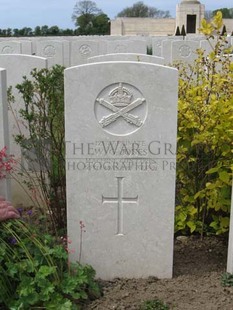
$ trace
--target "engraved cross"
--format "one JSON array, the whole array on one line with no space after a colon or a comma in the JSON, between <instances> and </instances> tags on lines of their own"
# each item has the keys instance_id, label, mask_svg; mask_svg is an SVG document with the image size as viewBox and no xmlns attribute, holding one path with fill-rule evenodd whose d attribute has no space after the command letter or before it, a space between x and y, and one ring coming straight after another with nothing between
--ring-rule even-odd
<instances>
[{"instance_id":1,"label":"engraved cross","mask_svg":"<svg viewBox=\"0 0 233 310\"><path fill-rule=\"evenodd\" d=\"M123 194L123 183L124 177L117 177L117 186L118 184L117 193L117 197L104 197L102 194L102 203L116 203L118 204L117 219L117 235L124 235L123 231L123 227L124 213L123 214L124 208L124 203L138 203L138 196L137 196L133 198L124 197Z\"/></svg>"}]
</instances>

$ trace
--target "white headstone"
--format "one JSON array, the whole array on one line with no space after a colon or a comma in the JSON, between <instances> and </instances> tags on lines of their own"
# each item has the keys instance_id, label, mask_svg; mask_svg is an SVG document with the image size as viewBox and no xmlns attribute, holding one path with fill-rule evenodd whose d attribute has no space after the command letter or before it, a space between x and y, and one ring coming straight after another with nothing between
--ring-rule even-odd
<instances>
[{"instance_id":1,"label":"white headstone","mask_svg":"<svg viewBox=\"0 0 233 310\"><path fill-rule=\"evenodd\" d=\"M162 57L158 57L149 55L132 53L119 53L117 54L109 54L96 56L89 58L88 59L88 63L100 62L111 61L128 61L145 62L157 64L164 64L164 60Z\"/></svg>"},{"instance_id":2,"label":"white headstone","mask_svg":"<svg viewBox=\"0 0 233 310\"><path fill-rule=\"evenodd\" d=\"M19 42L7 41L4 41L0 42L0 54L21 54L22 50L22 44Z\"/></svg>"},{"instance_id":3,"label":"white headstone","mask_svg":"<svg viewBox=\"0 0 233 310\"><path fill-rule=\"evenodd\" d=\"M162 41L162 56L164 59L166 65L171 64L172 60L172 41L170 40L164 40L166 41Z\"/></svg>"},{"instance_id":4,"label":"white headstone","mask_svg":"<svg viewBox=\"0 0 233 310\"><path fill-rule=\"evenodd\" d=\"M214 51L215 46L217 42L217 39L216 38L212 39L214 38L207 40L201 40L200 43L200 48L204 50L204 54L206 57L209 53Z\"/></svg>"},{"instance_id":5,"label":"white headstone","mask_svg":"<svg viewBox=\"0 0 233 310\"><path fill-rule=\"evenodd\" d=\"M180 40L182 41L173 41L172 44L172 62L181 61L185 63L193 63L197 56L196 50L199 48L199 42L195 41L186 41Z\"/></svg>"},{"instance_id":6,"label":"white headstone","mask_svg":"<svg viewBox=\"0 0 233 310\"><path fill-rule=\"evenodd\" d=\"M95 39L97 40L80 40L71 42L71 66L73 66L87 63L87 59L94 56L98 55L105 54L105 45L104 43L100 44L100 40Z\"/></svg>"},{"instance_id":7,"label":"white headstone","mask_svg":"<svg viewBox=\"0 0 233 310\"><path fill-rule=\"evenodd\" d=\"M106 62L78 66L65 70L65 100L67 188L68 233L76 252L69 257L73 261L81 258L81 262L91 264L97 272L97 277L108 280L116 277L137 278L152 276L163 278L172 278L175 193L175 164L177 121L177 101L178 73L176 69L147 63L133 62Z\"/></svg>"},{"instance_id":8,"label":"white headstone","mask_svg":"<svg viewBox=\"0 0 233 310\"><path fill-rule=\"evenodd\" d=\"M137 53L146 54L147 52L147 45L145 40L144 39L138 40L134 39L131 39L127 40L123 40L107 41L107 52L108 54L115 53Z\"/></svg>"},{"instance_id":9,"label":"white headstone","mask_svg":"<svg viewBox=\"0 0 233 310\"><path fill-rule=\"evenodd\" d=\"M19 132L18 125L23 133L27 134L25 128L20 119L19 110L23 107L21 98L19 98L18 92L15 88L16 85L23 82L23 76L26 76L30 78L30 73L34 68L41 69L47 67L47 60L44 58L34 56L24 55L0 55L0 67L7 69L7 86L13 86L12 92L16 100L13 106L14 116L10 110L8 111L10 146L10 152L14 155L17 160L21 160L21 150L19 146L15 143L14 136L20 133ZM13 203L20 203L25 202L26 204L25 194L20 185L16 182L12 180L12 197Z\"/></svg>"},{"instance_id":10,"label":"white headstone","mask_svg":"<svg viewBox=\"0 0 233 310\"><path fill-rule=\"evenodd\" d=\"M10 154L9 149L9 139L8 120L8 116L7 97L7 93L6 74L6 70L1 68L0 69L0 152L6 145L7 149L7 153ZM0 179L0 196L3 196L5 199L10 200L10 182L9 178L3 178L5 179Z\"/></svg>"},{"instance_id":11,"label":"white headstone","mask_svg":"<svg viewBox=\"0 0 233 310\"><path fill-rule=\"evenodd\" d=\"M65 62L64 59L64 46L62 41L44 40L40 40L36 42L36 55L39 56L43 57L48 59L48 67L51 67L57 64L61 65L63 66Z\"/></svg>"},{"instance_id":12,"label":"white headstone","mask_svg":"<svg viewBox=\"0 0 233 310\"><path fill-rule=\"evenodd\" d=\"M28 40L24 40L20 41L22 45L22 54L28 55L32 55L33 51L32 50L32 42Z\"/></svg>"},{"instance_id":13,"label":"white headstone","mask_svg":"<svg viewBox=\"0 0 233 310\"><path fill-rule=\"evenodd\" d=\"M157 37L153 37L152 40L152 52L154 56L156 56L161 57L162 55L162 41L166 39L166 38Z\"/></svg>"},{"instance_id":14,"label":"white headstone","mask_svg":"<svg viewBox=\"0 0 233 310\"><path fill-rule=\"evenodd\" d=\"M232 191L231 202L230 225L229 233L228 250L227 267L227 272L233 274L233 182L232 184Z\"/></svg>"}]
</instances>

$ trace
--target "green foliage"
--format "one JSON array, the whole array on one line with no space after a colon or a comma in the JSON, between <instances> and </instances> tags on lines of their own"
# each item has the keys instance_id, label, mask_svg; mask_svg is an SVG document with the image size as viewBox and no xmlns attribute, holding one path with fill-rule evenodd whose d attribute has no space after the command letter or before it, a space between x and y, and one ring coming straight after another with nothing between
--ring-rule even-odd
<instances>
[{"instance_id":1,"label":"green foliage","mask_svg":"<svg viewBox=\"0 0 233 310\"><path fill-rule=\"evenodd\" d=\"M177 65L180 70L179 89L178 141L177 168L177 197L176 218L176 232L185 233L189 232L222 234L228 231L229 223L230 199L232 171L233 114L233 64L228 56L224 54L225 44L225 37L220 36L219 32L222 27L222 17L220 11L211 23L202 22L202 32L210 39L214 31L218 33L217 42L211 53L206 57L203 50L198 50L195 64L186 68L182 65Z\"/></svg>"},{"instance_id":2,"label":"green foliage","mask_svg":"<svg viewBox=\"0 0 233 310\"><path fill-rule=\"evenodd\" d=\"M180 36L181 34L179 26L177 26L175 36Z\"/></svg>"},{"instance_id":3,"label":"green foliage","mask_svg":"<svg viewBox=\"0 0 233 310\"><path fill-rule=\"evenodd\" d=\"M82 15L77 18L76 25L78 26L77 31L77 35L106 35L110 33L110 28L109 19L107 15L102 13L103 14L96 15L90 14Z\"/></svg>"},{"instance_id":4,"label":"green foliage","mask_svg":"<svg viewBox=\"0 0 233 310\"><path fill-rule=\"evenodd\" d=\"M139 308L142 310L154 310L152 309L159 310L169 310L169 307L161 301L157 299L155 300L151 300L145 301L141 307Z\"/></svg>"},{"instance_id":5,"label":"green foliage","mask_svg":"<svg viewBox=\"0 0 233 310\"><path fill-rule=\"evenodd\" d=\"M24 77L22 83L16 86L17 89L24 102L24 106L20 111L20 122L16 123L19 132L15 139L20 146L29 168L34 174L32 178L27 169L20 169L20 183L25 189L32 199L33 205L37 206L42 215L49 214L55 231L66 227L66 204L65 171L64 111L64 68L60 66L54 66L53 68L40 70L34 69L31 73L31 77ZM12 113L14 114L14 98L9 90L8 97ZM19 125L23 123L26 130ZM14 119L18 120L15 114Z\"/></svg>"},{"instance_id":6,"label":"green foliage","mask_svg":"<svg viewBox=\"0 0 233 310\"><path fill-rule=\"evenodd\" d=\"M221 281L222 286L229 287L233 286L233 274L228 273L224 273L222 276Z\"/></svg>"},{"instance_id":7,"label":"green foliage","mask_svg":"<svg viewBox=\"0 0 233 310\"><path fill-rule=\"evenodd\" d=\"M12 28L4 29L0 29L0 37L14 37L43 36L64 36L68 35L71 36L76 35L76 31L72 29L62 29L55 25L50 27L46 25L42 25L44 26L36 26L33 31L33 29L29 27L18 28L10 29Z\"/></svg>"},{"instance_id":8,"label":"green foliage","mask_svg":"<svg viewBox=\"0 0 233 310\"><path fill-rule=\"evenodd\" d=\"M14 220L0 223L0 308L5 306L11 309L24 309L24 310L37 308L48 309L79 309L79 305L90 297L93 298L99 296L99 289L94 280L95 273L91 266L87 265L83 266L77 263L73 264L68 264L68 254L63 245L58 243L51 235L45 234L41 234L34 228L22 220Z\"/></svg>"},{"instance_id":9,"label":"green foliage","mask_svg":"<svg viewBox=\"0 0 233 310\"><path fill-rule=\"evenodd\" d=\"M233 17L233 8L219 8L221 9L214 10L212 14L214 15L212 16L216 15L219 11L222 13L223 18L229 19L227 18L232 19Z\"/></svg>"},{"instance_id":10,"label":"green foliage","mask_svg":"<svg viewBox=\"0 0 233 310\"><path fill-rule=\"evenodd\" d=\"M185 36L186 36L185 26L183 24L182 27L180 35L184 37Z\"/></svg>"},{"instance_id":11,"label":"green foliage","mask_svg":"<svg viewBox=\"0 0 233 310\"><path fill-rule=\"evenodd\" d=\"M154 7L151 7L146 5L141 1L139 1L132 5L132 7L127 7L117 14L117 17L141 17L160 18L167 18L171 17L169 11L165 11L159 10Z\"/></svg>"},{"instance_id":12,"label":"green foliage","mask_svg":"<svg viewBox=\"0 0 233 310\"><path fill-rule=\"evenodd\" d=\"M110 25L108 16L101 11L97 6L95 2L86 0L82 1L77 2L74 8L72 19L77 27L76 34L81 35L106 35L110 33Z\"/></svg>"}]
</instances>

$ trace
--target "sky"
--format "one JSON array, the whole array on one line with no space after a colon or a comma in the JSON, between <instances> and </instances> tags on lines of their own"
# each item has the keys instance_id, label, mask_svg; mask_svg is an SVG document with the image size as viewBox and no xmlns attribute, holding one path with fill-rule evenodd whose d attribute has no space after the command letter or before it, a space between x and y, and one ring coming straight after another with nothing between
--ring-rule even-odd
<instances>
[{"instance_id":1,"label":"sky","mask_svg":"<svg viewBox=\"0 0 233 310\"><path fill-rule=\"evenodd\" d=\"M17 28L30 27L33 29L37 26L47 25L50 27L56 25L60 28L64 29L67 28L75 28L71 18L74 6L79 1L73 0L0 0L0 29L13 28L11 29ZM119 12L125 8L132 5L140 0L91 0L96 3L98 8L108 15L110 19L114 19ZM146 5L156 7L157 9L170 11L171 15L175 18L176 4L182 0L142 0ZM205 5L207 10L213 10L224 7L229 8L233 7L233 0L204 0L200 2Z\"/></svg>"}]
</instances>

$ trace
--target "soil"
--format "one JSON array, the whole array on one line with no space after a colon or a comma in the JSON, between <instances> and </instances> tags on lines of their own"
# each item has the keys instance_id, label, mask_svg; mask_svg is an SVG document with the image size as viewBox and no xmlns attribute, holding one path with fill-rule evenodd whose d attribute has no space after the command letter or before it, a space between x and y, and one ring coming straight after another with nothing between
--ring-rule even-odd
<instances>
[{"instance_id":1,"label":"soil","mask_svg":"<svg viewBox=\"0 0 233 310\"><path fill-rule=\"evenodd\" d=\"M175 240L174 255L174 278L159 280L153 276L146 279L115 279L112 281L99 281L104 295L98 299L93 301L84 307L85 310L107 310L113 309L120 310L129 309L138 310L144 301L159 299L169 306L169 309L180 310L233 310L233 287L225 287L221 285L221 278L223 273L226 272L227 250L227 242L224 238L209 237L202 240L196 237L179 237Z\"/></svg>"}]
</instances>

